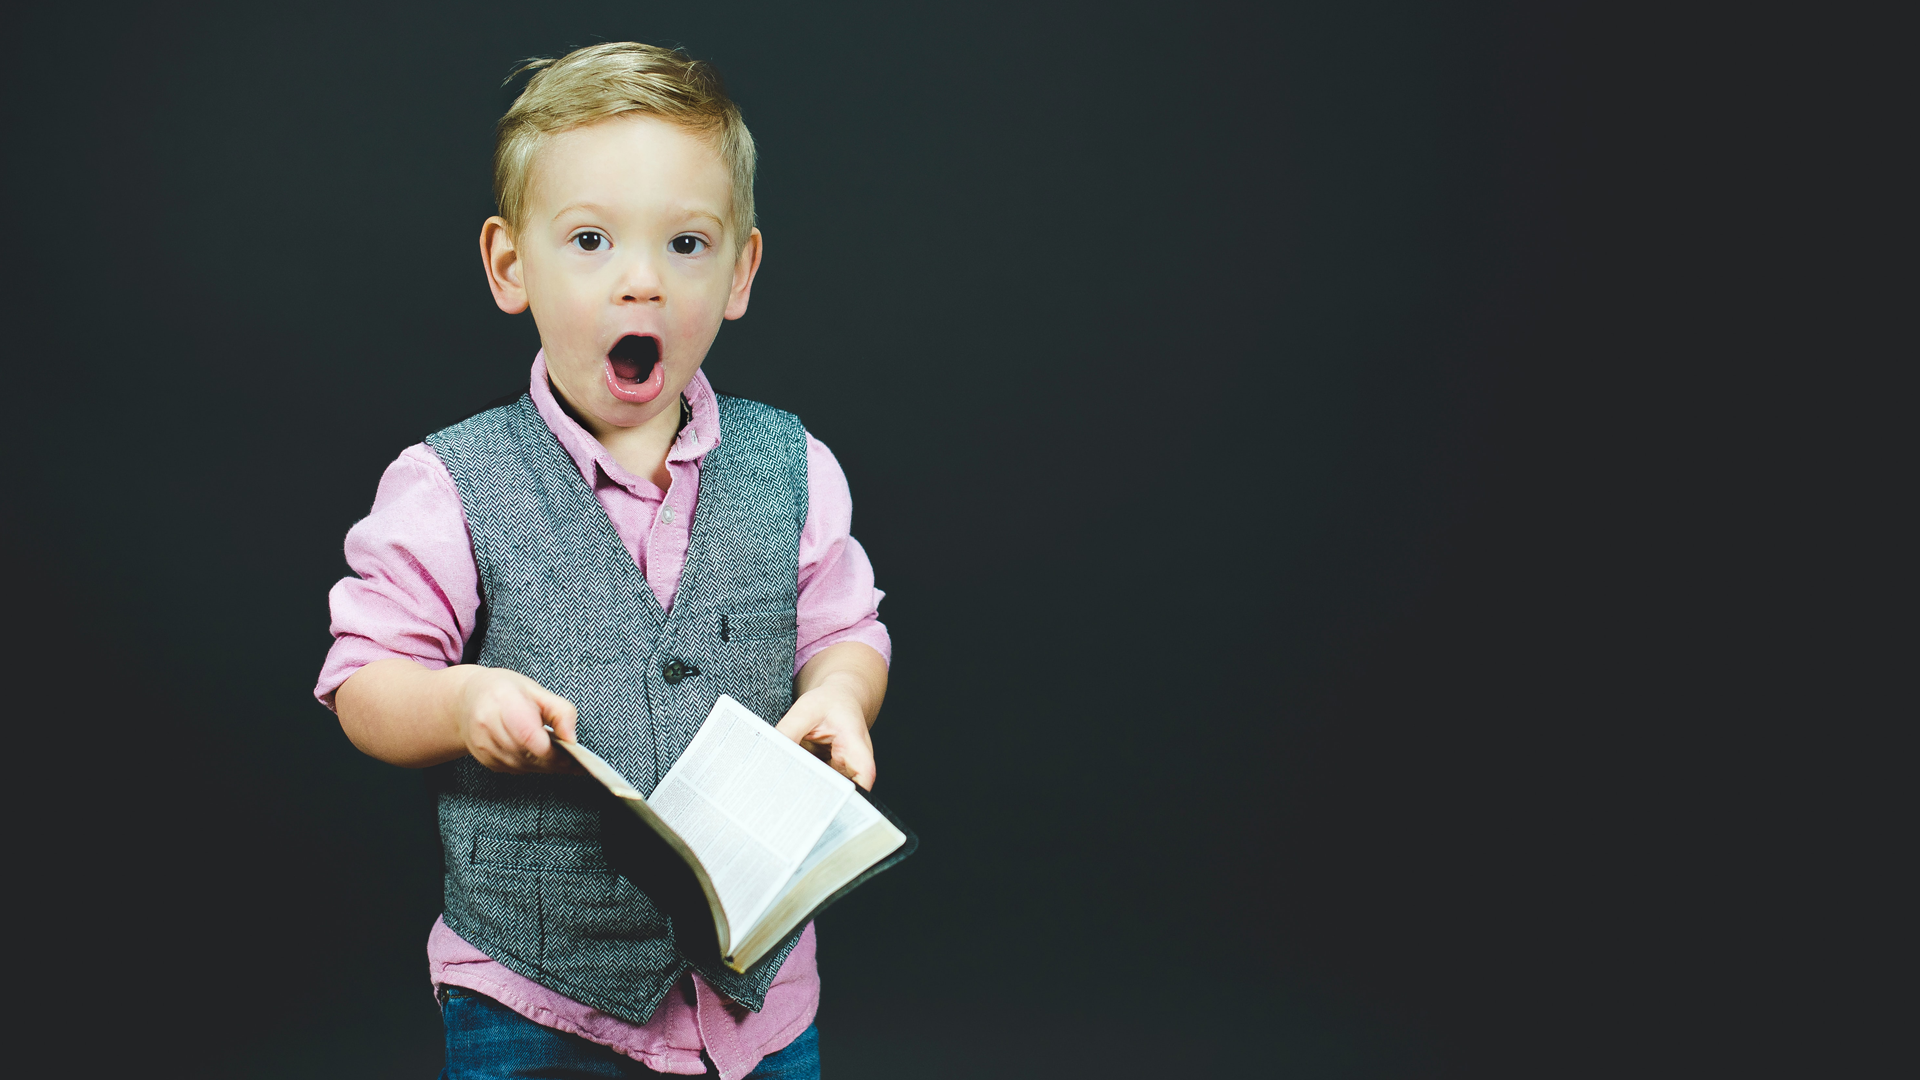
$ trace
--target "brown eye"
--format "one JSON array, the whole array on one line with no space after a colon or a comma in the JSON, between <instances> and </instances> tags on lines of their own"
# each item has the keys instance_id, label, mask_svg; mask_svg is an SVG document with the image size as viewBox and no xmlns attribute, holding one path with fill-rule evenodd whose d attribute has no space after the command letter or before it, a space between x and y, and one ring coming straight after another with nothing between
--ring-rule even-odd
<instances>
[{"instance_id":1,"label":"brown eye","mask_svg":"<svg viewBox=\"0 0 1920 1080\"><path fill-rule=\"evenodd\" d=\"M694 236L683 235L674 238L670 243L671 249L676 253L683 255L691 255L696 253L704 246L704 242L699 238Z\"/></svg>"},{"instance_id":2,"label":"brown eye","mask_svg":"<svg viewBox=\"0 0 1920 1080\"><path fill-rule=\"evenodd\" d=\"M574 240L575 244L583 251L592 252L598 250L606 244L606 238L598 232L588 231L575 235Z\"/></svg>"}]
</instances>

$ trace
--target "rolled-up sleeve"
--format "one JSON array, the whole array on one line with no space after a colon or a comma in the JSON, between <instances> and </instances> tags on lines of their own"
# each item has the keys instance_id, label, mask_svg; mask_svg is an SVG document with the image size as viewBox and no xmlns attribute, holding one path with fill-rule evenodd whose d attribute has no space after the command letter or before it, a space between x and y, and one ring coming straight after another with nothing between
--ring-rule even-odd
<instances>
[{"instance_id":1,"label":"rolled-up sleeve","mask_svg":"<svg viewBox=\"0 0 1920 1080\"><path fill-rule=\"evenodd\" d=\"M371 513L351 528L345 542L346 561L356 576L341 579L330 592L331 631L335 639L313 693L329 709L339 686L364 665L386 658L406 658L436 670L458 663L473 628L479 605L478 575L459 493L441 460L422 443L404 451L384 472Z\"/></svg>"},{"instance_id":2,"label":"rolled-up sleeve","mask_svg":"<svg viewBox=\"0 0 1920 1080\"><path fill-rule=\"evenodd\" d=\"M869 645L890 663L891 643L887 628L878 620L877 607L885 593L875 588L874 571L866 552L851 534L852 502L845 473L829 449L809 433L807 437L809 508L799 542L798 648L795 665L796 672L815 655L834 644L853 640Z\"/></svg>"}]
</instances>

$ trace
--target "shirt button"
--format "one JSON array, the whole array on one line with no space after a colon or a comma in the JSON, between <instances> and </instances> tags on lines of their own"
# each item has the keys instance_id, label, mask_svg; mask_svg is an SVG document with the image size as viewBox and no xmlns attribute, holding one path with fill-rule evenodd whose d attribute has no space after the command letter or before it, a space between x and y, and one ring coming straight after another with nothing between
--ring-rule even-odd
<instances>
[{"instance_id":1,"label":"shirt button","mask_svg":"<svg viewBox=\"0 0 1920 1080\"><path fill-rule=\"evenodd\" d=\"M660 518L663 523L671 524L675 517L674 512L671 507L663 507Z\"/></svg>"}]
</instances>

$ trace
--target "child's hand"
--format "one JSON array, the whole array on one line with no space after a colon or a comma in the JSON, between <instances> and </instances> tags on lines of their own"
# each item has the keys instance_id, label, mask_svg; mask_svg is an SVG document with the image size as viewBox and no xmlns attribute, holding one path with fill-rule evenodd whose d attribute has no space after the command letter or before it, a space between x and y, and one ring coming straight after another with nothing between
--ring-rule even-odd
<instances>
[{"instance_id":1,"label":"child's hand","mask_svg":"<svg viewBox=\"0 0 1920 1080\"><path fill-rule=\"evenodd\" d=\"M852 779L863 788L871 790L876 777L876 764L867 721L861 703L854 694L830 681L802 694L777 725L777 730L826 760L835 770Z\"/></svg>"},{"instance_id":2,"label":"child's hand","mask_svg":"<svg viewBox=\"0 0 1920 1080\"><path fill-rule=\"evenodd\" d=\"M887 662L872 647L856 642L840 642L821 651L806 663L796 679L797 698L776 729L828 761L831 766L869 791L876 780L876 765L869 727L879 711L887 683Z\"/></svg>"},{"instance_id":3,"label":"child's hand","mask_svg":"<svg viewBox=\"0 0 1920 1080\"><path fill-rule=\"evenodd\" d=\"M480 764L493 771L507 773L580 772L577 762L553 739L574 740L576 712L574 705L518 672L496 668L475 667L468 670L457 696L454 712L459 737L467 752Z\"/></svg>"},{"instance_id":4,"label":"child's hand","mask_svg":"<svg viewBox=\"0 0 1920 1080\"><path fill-rule=\"evenodd\" d=\"M470 755L489 770L511 773L581 771L571 755L553 743L553 738L574 739L576 712L572 704L521 674L508 670L466 664L432 671L409 659L389 658L370 663L348 678L336 692L335 703L344 730L357 747L380 760L408 767L426 767Z\"/></svg>"}]
</instances>

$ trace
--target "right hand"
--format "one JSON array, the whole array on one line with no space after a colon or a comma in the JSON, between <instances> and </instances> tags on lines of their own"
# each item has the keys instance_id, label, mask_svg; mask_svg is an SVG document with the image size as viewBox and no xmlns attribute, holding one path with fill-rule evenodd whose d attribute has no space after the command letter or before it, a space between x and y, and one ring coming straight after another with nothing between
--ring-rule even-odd
<instances>
[{"instance_id":1,"label":"right hand","mask_svg":"<svg viewBox=\"0 0 1920 1080\"><path fill-rule=\"evenodd\" d=\"M582 771L572 756L553 739L574 740L576 714L575 705L523 675L510 670L474 666L466 676L457 695L454 711L458 734L468 753L480 764L492 771L506 773L553 773Z\"/></svg>"}]
</instances>

